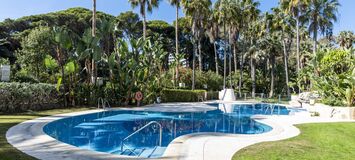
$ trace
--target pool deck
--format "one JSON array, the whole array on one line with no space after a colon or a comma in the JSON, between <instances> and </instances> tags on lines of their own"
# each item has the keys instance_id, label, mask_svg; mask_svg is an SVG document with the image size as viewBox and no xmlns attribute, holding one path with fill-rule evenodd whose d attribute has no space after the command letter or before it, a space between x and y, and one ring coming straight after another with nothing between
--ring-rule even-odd
<instances>
[{"instance_id":1,"label":"pool deck","mask_svg":"<svg viewBox=\"0 0 355 160\"><path fill-rule=\"evenodd\" d=\"M291 115L273 115L269 116L261 115L256 115L252 117L257 121L271 126L273 130L265 133L252 135L238 134L208 133L197 133L181 136L173 140L169 145L163 155L160 159L208 160L230 160L235 152L247 146L257 143L268 141L275 141L297 136L301 132L293 125L297 124L308 123L337 122L355 122L354 120L349 120L329 118L319 117L311 117L308 111L293 112ZM6 133L6 137L9 143L21 151L36 158L46 160L103 160L120 159L124 160L135 159L145 159L140 157L123 156L82 149L59 141L51 137L43 132L43 128L46 124L59 119L78 115L99 112L104 110L90 110L79 112L71 113L39 118L32 120L26 121L10 128ZM167 112L195 112L216 109L202 103L170 103L168 104L150 105L138 108L119 108L122 109ZM243 101L244 102L228 102L230 103L251 103Z\"/></svg>"}]
</instances>

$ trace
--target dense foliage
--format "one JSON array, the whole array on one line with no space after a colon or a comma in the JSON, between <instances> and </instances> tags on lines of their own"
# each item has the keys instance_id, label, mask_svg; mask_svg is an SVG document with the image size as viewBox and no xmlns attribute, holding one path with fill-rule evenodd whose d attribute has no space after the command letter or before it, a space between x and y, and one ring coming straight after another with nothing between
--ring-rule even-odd
<instances>
[{"instance_id":1,"label":"dense foliage","mask_svg":"<svg viewBox=\"0 0 355 160\"><path fill-rule=\"evenodd\" d=\"M206 91L204 90L196 90L190 91L192 90L173 89L165 89L163 90L162 91L162 97L161 97L163 102L194 102L201 101L205 100L205 95Z\"/></svg>"},{"instance_id":2,"label":"dense foliage","mask_svg":"<svg viewBox=\"0 0 355 160\"><path fill-rule=\"evenodd\" d=\"M317 75L312 77L312 82L314 83L314 87L323 97L322 101L327 104L331 105L340 106L355 106L355 56L350 51L338 50L325 50L317 53L317 57L315 58L317 62Z\"/></svg>"},{"instance_id":3,"label":"dense foliage","mask_svg":"<svg viewBox=\"0 0 355 160\"><path fill-rule=\"evenodd\" d=\"M140 7L141 20L139 15L130 11L122 13L116 17L100 12L95 12L82 8L73 8L62 11L45 14L23 17L15 20L7 19L0 23L0 64L12 64L12 80L18 82L44 83L55 84L63 100L64 105L93 104L101 97L108 99L111 104L126 105L133 103L135 92L140 91L144 94L144 103L153 103L157 97L163 97L162 89L200 89L216 91L226 88L235 88L239 96L247 94L253 97L259 93L272 98L281 94L289 97L291 93L315 90L321 92L326 103L334 105L353 105L352 78L343 78L351 76L353 68L353 51L342 51L351 49L355 41L355 37L352 31L343 31L337 37L332 34L333 24L337 19L336 15L339 4L337 0L321 0L305 1L283 0L269 12L263 13L259 10L259 2L252 0L218 0L213 3L209 0L191 0L171 1L171 4L183 9L185 17L177 18L173 25L160 20L146 21L146 14L159 6L159 1L153 0L144 1L129 0L133 7ZM327 102L334 97L338 102ZM331 82L332 76L340 79ZM323 89L334 87L339 89ZM319 38L319 34L326 37ZM330 70L333 66L337 70Z\"/></svg>"},{"instance_id":4,"label":"dense foliage","mask_svg":"<svg viewBox=\"0 0 355 160\"><path fill-rule=\"evenodd\" d=\"M0 82L0 112L17 112L31 110L47 109L57 107L59 107L60 97L58 96L55 85L40 83L33 84L27 83L6 83Z\"/></svg>"}]
</instances>

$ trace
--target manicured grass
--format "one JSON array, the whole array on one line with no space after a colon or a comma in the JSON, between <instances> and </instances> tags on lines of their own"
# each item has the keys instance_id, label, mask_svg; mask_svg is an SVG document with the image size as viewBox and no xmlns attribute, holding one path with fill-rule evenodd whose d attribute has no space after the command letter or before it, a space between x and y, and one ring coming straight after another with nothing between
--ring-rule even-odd
<instances>
[{"instance_id":1,"label":"manicured grass","mask_svg":"<svg viewBox=\"0 0 355 160\"><path fill-rule=\"evenodd\" d=\"M318 124L304 124L296 126L301 130L301 134L299 136L289 139L281 141L271 142L266 142L250 146L239 151L233 156L233 160L333 160L337 159L342 160L346 160L355 159L355 123L322 123Z\"/></svg>"},{"instance_id":2,"label":"manicured grass","mask_svg":"<svg viewBox=\"0 0 355 160\"><path fill-rule=\"evenodd\" d=\"M32 160L36 158L34 158L25 154L13 147L7 142L6 137L6 131L13 126L24 121L34 119L40 117L47 116L64 113L79 111L87 110L90 108L71 108L69 109L57 109L44 111L34 112L30 112L18 114L0 114L0 159L3 160Z\"/></svg>"}]
</instances>

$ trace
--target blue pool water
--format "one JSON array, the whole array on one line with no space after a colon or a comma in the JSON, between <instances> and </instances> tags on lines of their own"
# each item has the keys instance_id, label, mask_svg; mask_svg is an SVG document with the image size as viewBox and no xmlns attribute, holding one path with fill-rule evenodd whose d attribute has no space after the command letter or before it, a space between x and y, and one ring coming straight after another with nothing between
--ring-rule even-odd
<instances>
[{"instance_id":1,"label":"blue pool water","mask_svg":"<svg viewBox=\"0 0 355 160\"><path fill-rule=\"evenodd\" d=\"M281 115L285 115L289 114L289 110L283 106L268 104L208 104L216 109L202 112L149 112L145 111L117 110L108 111L71 117L58 120L47 124L44 128L44 132L56 139L65 143L73 145L81 148L114 154L136 156L151 158L158 157L162 155L165 149L172 140L179 136L194 133L204 132L242 134L256 134L271 131L271 127L253 120L250 117L257 114L269 115L274 114ZM125 141L122 150L121 145L122 140L129 135L151 121L158 121L161 125L163 130L162 139L162 145L159 147L159 126L155 124L151 125L129 138Z\"/></svg>"}]
</instances>

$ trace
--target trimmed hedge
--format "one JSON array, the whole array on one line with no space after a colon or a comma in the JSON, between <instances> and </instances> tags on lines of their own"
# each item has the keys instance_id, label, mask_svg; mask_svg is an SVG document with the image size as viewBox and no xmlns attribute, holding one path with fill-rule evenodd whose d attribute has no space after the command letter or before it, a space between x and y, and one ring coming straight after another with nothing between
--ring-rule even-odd
<instances>
[{"instance_id":1,"label":"trimmed hedge","mask_svg":"<svg viewBox=\"0 0 355 160\"><path fill-rule=\"evenodd\" d=\"M204 90L190 90L172 89L163 89L162 92L162 101L163 103L168 102L198 102L202 97L205 101L205 95L206 91Z\"/></svg>"},{"instance_id":2,"label":"trimmed hedge","mask_svg":"<svg viewBox=\"0 0 355 160\"><path fill-rule=\"evenodd\" d=\"M51 84L38 83L34 84L28 83L20 83L16 82L10 83L0 82L0 112L20 112L30 110L36 110L56 108L60 106L60 98L56 90L56 86Z\"/></svg>"},{"instance_id":3,"label":"trimmed hedge","mask_svg":"<svg viewBox=\"0 0 355 160\"><path fill-rule=\"evenodd\" d=\"M218 100L219 96L218 98L219 95L219 92L217 91L208 91L207 94L207 100Z\"/></svg>"}]
</instances>

